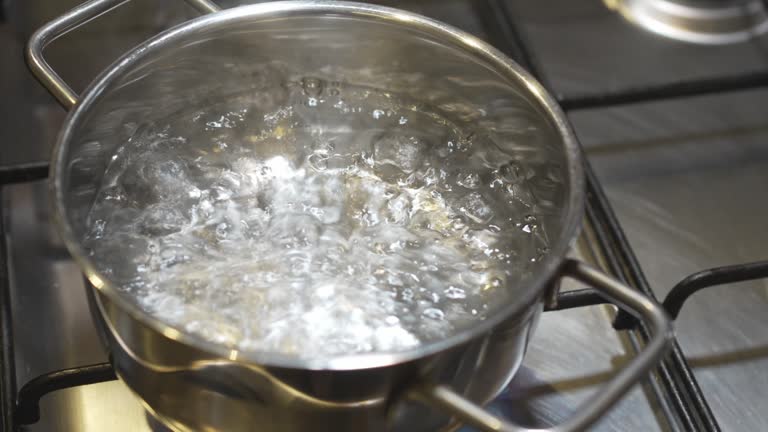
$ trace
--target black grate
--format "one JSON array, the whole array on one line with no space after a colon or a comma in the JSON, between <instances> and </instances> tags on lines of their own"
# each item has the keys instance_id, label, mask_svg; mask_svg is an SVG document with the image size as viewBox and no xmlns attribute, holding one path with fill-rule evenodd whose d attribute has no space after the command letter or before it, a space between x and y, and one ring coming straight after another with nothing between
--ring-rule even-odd
<instances>
[{"instance_id":1,"label":"black grate","mask_svg":"<svg viewBox=\"0 0 768 432\"><path fill-rule=\"evenodd\" d=\"M40 417L38 401L46 394L61 389L117 379L109 362L56 371L34 378L18 389L15 380L14 352L6 235L0 208L0 347L0 420L5 431L17 430L20 426L37 422ZM674 339L672 352L662 362L648 384L656 396L671 428L676 430L712 432L721 430L706 401L678 343ZM589 163L585 160L587 177L587 229L594 242L593 246L609 271L616 277L651 298L655 298L631 247ZM569 96L557 95L557 100L566 112L635 103L768 87L768 71L703 80L678 82L646 87L636 87L596 94ZM514 58L549 88L534 56L515 22L506 2L499 0L475 0L473 4L493 44ZM699 290L723 284L768 277L768 262L758 262L706 270L690 276L675 286L663 303L672 317L676 317L688 297ZM0 195L4 185L47 179L48 162L0 167ZM556 305L548 310L558 310L604 303L603 299L590 289L560 293ZM649 338L648 328L620 310L613 326L618 330L626 330L630 342L636 350Z\"/></svg>"}]
</instances>

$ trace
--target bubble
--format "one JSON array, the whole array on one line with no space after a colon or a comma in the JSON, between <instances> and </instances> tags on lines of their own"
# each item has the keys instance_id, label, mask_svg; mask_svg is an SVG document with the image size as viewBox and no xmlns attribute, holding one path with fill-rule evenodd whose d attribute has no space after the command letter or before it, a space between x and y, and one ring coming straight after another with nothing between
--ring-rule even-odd
<instances>
[{"instance_id":1,"label":"bubble","mask_svg":"<svg viewBox=\"0 0 768 432\"><path fill-rule=\"evenodd\" d=\"M488 204L483 198L481 194L477 192L472 192L459 201L459 209L462 213L473 221L480 224L484 224L490 221L494 217L494 212Z\"/></svg>"},{"instance_id":2,"label":"bubble","mask_svg":"<svg viewBox=\"0 0 768 432\"><path fill-rule=\"evenodd\" d=\"M102 219L98 219L94 221L93 220L89 234L89 237L94 240L98 240L103 236L107 222Z\"/></svg>"},{"instance_id":3,"label":"bubble","mask_svg":"<svg viewBox=\"0 0 768 432\"><path fill-rule=\"evenodd\" d=\"M503 280L497 277L492 277L488 282L482 289L482 291L490 291L502 287L503 283Z\"/></svg>"},{"instance_id":4,"label":"bubble","mask_svg":"<svg viewBox=\"0 0 768 432\"><path fill-rule=\"evenodd\" d=\"M526 215L524 218L524 223L521 224L521 230L527 233L532 233L538 229L538 222L536 217L532 215Z\"/></svg>"},{"instance_id":5,"label":"bubble","mask_svg":"<svg viewBox=\"0 0 768 432\"><path fill-rule=\"evenodd\" d=\"M237 127L240 122L244 119L244 112L238 112L234 111L232 112L228 112L212 120L207 121L205 124L205 130L209 131L213 131L219 129L233 129Z\"/></svg>"},{"instance_id":6,"label":"bubble","mask_svg":"<svg viewBox=\"0 0 768 432\"><path fill-rule=\"evenodd\" d=\"M377 138L374 144L374 157L377 164L386 165L388 164L398 168L406 173L411 173L421 166L425 156L426 146L422 141L412 136L401 135L385 133Z\"/></svg>"},{"instance_id":7,"label":"bubble","mask_svg":"<svg viewBox=\"0 0 768 432\"><path fill-rule=\"evenodd\" d=\"M215 231L216 238L219 240L223 240L227 238L228 235L230 230L230 226L227 223L223 222L216 226Z\"/></svg>"},{"instance_id":8,"label":"bubble","mask_svg":"<svg viewBox=\"0 0 768 432\"><path fill-rule=\"evenodd\" d=\"M392 315L385 317L385 322L389 325L397 325L400 321L398 317L393 315Z\"/></svg>"},{"instance_id":9,"label":"bubble","mask_svg":"<svg viewBox=\"0 0 768 432\"><path fill-rule=\"evenodd\" d=\"M335 292L335 289L333 285L329 284L319 286L316 290L315 293L319 298L326 299L331 298Z\"/></svg>"},{"instance_id":10,"label":"bubble","mask_svg":"<svg viewBox=\"0 0 768 432\"><path fill-rule=\"evenodd\" d=\"M365 165L369 167L373 167L375 163L374 157L374 153L365 152L361 152L360 155L360 159Z\"/></svg>"},{"instance_id":11,"label":"bubble","mask_svg":"<svg viewBox=\"0 0 768 432\"><path fill-rule=\"evenodd\" d=\"M189 175L186 162L174 154L163 152L148 154L143 154L129 162L121 176L121 186L126 200L139 208L158 201L175 199L180 194L187 194L195 187L189 183Z\"/></svg>"},{"instance_id":12,"label":"bubble","mask_svg":"<svg viewBox=\"0 0 768 432\"><path fill-rule=\"evenodd\" d=\"M191 260L195 252L190 246L178 243L167 243L160 247L158 245L158 253L156 258L157 262L155 264L161 269L168 269L173 267L173 266L185 263Z\"/></svg>"},{"instance_id":13,"label":"bubble","mask_svg":"<svg viewBox=\"0 0 768 432\"><path fill-rule=\"evenodd\" d=\"M400 297L403 301L403 302L407 304L412 303L416 295L411 288L405 288L400 291Z\"/></svg>"},{"instance_id":14,"label":"bubble","mask_svg":"<svg viewBox=\"0 0 768 432\"><path fill-rule=\"evenodd\" d=\"M185 216L179 209L172 205L167 203L160 203L148 206L144 211L139 222L139 232L145 235L153 237L165 236L171 234L179 232L188 224L188 220Z\"/></svg>"},{"instance_id":15,"label":"bubble","mask_svg":"<svg viewBox=\"0 0 768 432\"><path fill-rule=\"evenodd\" d=\"M325 154L319 153L313 153L309 155L307 161L310 167L317 171L325 171L328 167L328 161L329 157Z\"/></svg>"},{"instance_id":16,"label":"bubble","mask_svg":"<svg viewBox=\"0 0 768 432\"><path fill-rule=\"evenodd\" d=\"M429 319L436 320L442 320L446 317L443 311L439 309L435 308L427 308L422 312L422 316Z\"/></svg>"},{"instance_id":17,"label":"bubble","mask_svg":"<svg viewBox=\"0 0 768 432\"><path fill-rule=\"evenodd\" d=\"M301 80L302 89L305 95L312 99L318 98L321 94L324 88L324 81L318 78L312 77L306 77Z\"/></svg>"},{"instance_id":18,"label":"bubble","mask_svg":"<svg viewBox=\"0 0 768 432\"><path fill-rule=\"evenodd\" d=\"M368 208L362 208L359 213L359 219L363 226L369 227L373 227L379 224L381 220L377 212L372 210ZM378 250L383 251L384 250L383 245L379 245Z\"/></svg>"},{"instance_id":19,"label":"bubble","mask_svg":"<svg viewBox=\"0 0 768 432\"><path fill-rule=\"evenodd\" d=\"M103 201L112 201L117 203L121 203L127 200L124 192L121 186L109 186L104 189L100 197Z\"/></svg>"},{"instance_id":20,"label":"bubble","mask_svg":"<svg viewBox=\"0 0 768 432\"><path fill-rule=\"evenodd\" d=\"M388 201L386 206L387 214L386 220L390 223L403 225L407 223L412 209L412 204L410 198L407 194L401 194Z\"/></svg>"},{"instance_id":21,"label":"bubble","mask_svg":"<svg viewBox=\"0 0 768 432\"><path fill-rule=\"evenodd\" d=\"M474 133L467 134L468 135L457 140L455 148L459 151L465 153L469 151L474 145L474 141L476 137Z\"/></svg>"},{"instance_id":22,"label":"bubble","mask_svg":"<svg viewBox=\"0 0 768 432\"><path fill-rule=\"evenodd\" d=\"M302 274L306 274L310 272L310 267L311 261L309 257L302 253L295 253L288 256L287 260L290 270L294 277Z\"/></svg>"},{"instance_id":23,"label":"bubble","mask_svg":"<svg viewBox=\"0 0 768 432\"><path fill-rule=\"evenodd\" d=\"M403 348L417 346L420 342L411 333L399 327L389 326L378 328L375 332L374 337L376 347L384 352L394 348L403 349Z\"/></svg>"},{"instance_id":24,"label":"bubble","mask_svg":"<svg viewBox=\"0 0 768 432\"><path fill-rule=\"evenodd\" d=\"M472 172L463 171L458 174L457 179L457 183L462 186L468 189L478 189L481 185L480 181L480 177L478 173Z\"/></svg>"},{"instance_id":25,"label":"bubble","mask_svg":"<svg viewBox=\"0 0 768 432\"><path fill-rule=\"evenodd\" d=\"M108 241L99 241L91 243L93 252L105 274L113 280L119 283L126 283L136 278L136 270L139 266L148 264L150 257L147 246L149 241L137 234L122 233L113 233L109 236Z\"/></svg>"},{"instance_id":26,"label":"bubble","mask_svg":"<svg viewBox=\"0 0 768 432\"><path fill-rule=\"evenodd\" d=\"M211 187L212 194L212 198L216 201L226 201L230 200L233 196L234 192L226 187L218 185Z\"/></svg>"},{"instance_id":27,"label":"bubble","mask_svg":"<svg viewBox=\"0 0 768 432\"><path fill-rule=\"evenodd\" d=\"M514 183L518 183L525 179L521 167L515 161L510 161L501 166L498 171L499 176L506 182Z\"/></svg>"},{"instance_id":28,"label":"bubble","mask_svg":"<svg viewBox=\"0 0 768 432\"><path fill-rule=\"evenodd\" d=\"M530 191L525 185L521 184L511 184L505 188L509 201L514 204L514 203L521 204L526 207L533 207L535 201L533 196Z\"/></svg>"},{"instance_id":29,"label":"bubble","mask_svg":"<svg viewBox=\"0 0 768 432\"><path fill-rule=\"evenodd\" d=\"M444 292L445 296L450 299L456 300L460 299L464 299L467 297L466 293L463 289L453 286L449 286Z\"/></svg>"}]
</instances>

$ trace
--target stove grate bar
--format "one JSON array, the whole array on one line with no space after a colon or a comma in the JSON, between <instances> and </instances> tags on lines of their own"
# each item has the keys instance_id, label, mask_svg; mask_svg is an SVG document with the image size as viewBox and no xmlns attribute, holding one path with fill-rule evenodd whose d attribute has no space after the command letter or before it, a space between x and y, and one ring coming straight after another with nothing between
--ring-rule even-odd
<instances>
[{"instance_id":1,"label":"stove grate bar","mask_svg":"<svg viewBox=\"0 0 768 432\"><path fill-rule=\"evenodd\" d=\"M0 183L0 348L3 352L0 352L0 425L3 431L12 431L16 424L14 420L16 393L16 379L15 358L13 338L13 323L11 311L10 284L10 279L7 242L7 234L5 230L5 219L2 214L2 186Z\"/></svg>"},{"instance_id":2,"label":"stove grate bar","mask_svg":"<svg viewBox=\"0 0 768 432\"><path fill-rule=\"evenodd\" d=\"M38 376L26 383L19 392L15 415L16 425L27 425L37 423L40 418L40 412L39 403L41 398L47 394L59 390L80 386L116 380L117 376L111 364L107 362L55 371Z\"/></svg>"},{"instance_id":3,"label":"stove grate bar","mask_svg":"<svg viewBox=\"0 0 768 432\"><path fill-rule=\"evenodd\" d=\"M690 296L702 290L723 285L768 278L768 260L750 263L720 267L703 270L688 276L676 284L667 295L662 303L664 308L672 319L677 319L683 306ZM545 311L556 311L580 307L607 304L613 304L603 298L593 289L581 289L558 293L554 306L545 307ZM614 324L615 330L630 330L635 329L638 322L632 315L620 308Z\"/></svg>"},{"instance_id":4,"label":"stove grate bar","mask_svg":"<svg viewBox=\"0 0 768 432\"><path fill-rule=\"evenodd\" d=\"M0 166L0 186L18 183L23 183L37 181L46 179L48 177L49 169L49 162L34 162L30 163L12 165Z\"/></svg>"},{"instance_id":5,"label":"stove grate bar","mask_svg":"<svg viewBox=\"0 0 768 432\"><path fill-rule=\"evenodd\" d=\"M768 88L768 71L756 71L728 76L687 81L681 81L648 86L622 89L599 93L574 96L567 96L557 95L557 99L562 108L567 111L605 108L636 103L651 102L680 98L749 90L760 88Z\"/></svg>"},{"instance_id":6,"label":"stove grate bar","mask_svg":"<svg viewBox=\"0 0 768 432\"><path fill-rule=\"evenodd\" d=\"M750 281L759 279L768 278L768 261L757 262L735 265L714 268L701 271L688 276L676 284L667 295L662 304L672 319L677 318L686 300L695 293L701 290L728 284ZM618 329L626 329L634 326L635 318L622 310L617 317L614 326Z\"/></svg>"}]
</instances>

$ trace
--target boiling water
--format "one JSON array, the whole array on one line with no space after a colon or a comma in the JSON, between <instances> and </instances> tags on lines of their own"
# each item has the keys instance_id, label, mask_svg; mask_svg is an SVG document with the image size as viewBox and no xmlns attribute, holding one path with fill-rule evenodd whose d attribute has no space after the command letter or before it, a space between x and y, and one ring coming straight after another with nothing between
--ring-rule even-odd
<instances>
[{"instance_id":1,"label":"boiling water","mask_svg":"<svg viewBox=\"0 0 768 432\"><path fill-rule=\"evenodd\" d=\"M244 98L233 98L200 111L181 112L171 120L136 128L131 139L114 154L88 219L89 232L85 241L99 269L148 312L168 323L234 349L278 352L309 358L364 352L404 350L443 337L486 317L490 311L515 295L515 286L530 265L546 253L546 239L537 223L525 169L486 138L439 112L383 92L309 78L289 82L279 105L267 109Z\"/></svg>"}]
</instances>

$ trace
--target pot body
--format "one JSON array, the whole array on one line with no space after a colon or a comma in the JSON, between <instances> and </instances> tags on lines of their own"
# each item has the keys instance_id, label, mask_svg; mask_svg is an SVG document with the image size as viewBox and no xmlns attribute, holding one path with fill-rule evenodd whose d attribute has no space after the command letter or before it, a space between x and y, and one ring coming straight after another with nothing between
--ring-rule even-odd
<instances>
[{"instance_id":1,"label":"pot body","mask_svg":"<svg viewBox=\"0 0 768 432\"><path fill-rule=\"evenodd\" d=\"M94 289L89 288L93 316L112 356L112 361L118 375L143 401L150 415L171 430L186 431L243 431L262 430L276 432L322 431L329 432L390 431L415 432L448 429L452 423L451 417L410 399L405 394L414 383L426 381L446 384L470 400L483 404L494 398L509 382L520 365L529 339L541 310L541 303L534 305L524 314L502 322L489 332L462 345L411 361L383 367L340 371L327 371L252 365L212 355L208 352L178 342L143 324Z\"/></svg>"},{"instance_id":2,"label":"pot body","mask_svg":"<svg viewBox=\"0 0 768 432\"><path fill-rule=\"evenodd\" d=\"M432 430L447 425L450 419L404 398L413 384L428 381L446 384L476 403L488 402L505 386L519 366L547 290L552 285L579 226L583 196L580 154L561 112L537 82L499 52L471 36L443 24L397 10L348 2L270 2L210 14L169 30L128 53L97 78L74 107L57 142L52 171L54 206L63 239L93 286L89 291L95 321L103 334L119 376L144 401L149 411L169 428L182 430L230 431L259 429L283 432L313 430L331 431ZM189 109L227 105L228 110L281 105L298 85L319 103L350 86L411 99L415 108L438 109L477 131L480 146L500 147L526 170L521 176L529 181L509 191L522 211L534 209L530 197L539 199L535 209L541 229L549 239L549 253L525 267L506 301L494 304L488 318L443 340L435 341L407 352L355 357L340 363L303 363L265 353L240 352L205 341L152 317L100 272L82 243L88 214L113 155L141 126L159 123ZM265 154L297 155L303 150L278 141L263 148ZM315 123L334 125L319 113ZM247 136L236 137L232 142L247 142Z\"/></svg>"}]
</instances>

